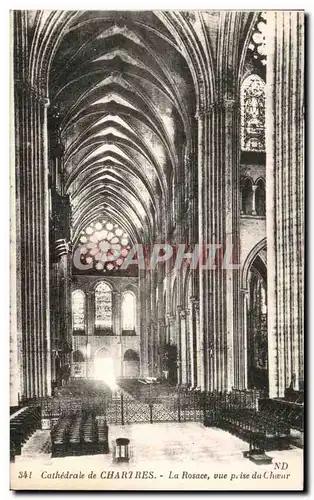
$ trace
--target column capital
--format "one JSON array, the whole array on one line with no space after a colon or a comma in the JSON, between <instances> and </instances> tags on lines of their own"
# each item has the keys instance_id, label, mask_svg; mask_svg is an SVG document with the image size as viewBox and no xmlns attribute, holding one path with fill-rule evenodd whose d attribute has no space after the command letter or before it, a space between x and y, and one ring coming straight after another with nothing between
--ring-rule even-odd
<instances>
[{"instance_id":1,"label":"column capital","mask_svg":"<svg viewBox=\"0 0 314 500\"><path fill-rule=\"evenodd\" d=\"M199 299L198 301L197 299L193 301L193 305L195 312L199 312Z\"/></svg>"},{"instance_id":2,"label":"column capital","mask_svg":"<svg viewBox=\"0 0 314 500\"><path fill-rule=\"evenodd\" d=\"M240 102L239 100L234 98L235 99L226 99L218 100L209 104L205 107L198 109L195 115L195 118L198 119L205 117L203 116L208 116L215 112L223 110L240 110Z\"/></svg>"},{"instance_id":3,"label":"column capital","mask_svg":"<svg viewBox=\"0 0 314 500\"><path fill-rule=\"evenodd\" d=\"M44 95L42 91L41 90L22 80L17 80L13 83L18 91L25 94L27 97L32 98L36 100L46 108L50 106L50 101L48 97Z\"/></svg>"},{"instance_id":4,"label":"column capital","mask_svg":"<svg viewBox=\"0 0 314 500\"><path fill-rule=\"evenodd\" d=\"M208 346L208 352L210 357L213 358L214 354L215 346L213 342L210 342Z\"/></svg>"},{"instance_id":5,"label":"column capital","mask_svg":"<svg viewBox=\"0 0 314 500\"><path fill-rule=\"evenodd\" d=\"M175 322L175 316L168 314L167 317L169 324L174 324Z\"/></svg>"},{"instance_id":6,"label":"column capital","mask_svg":"<svg viewBox=\"0 0 314 500\"><path fill-rule=\"evenodd\" d=\"M59 239L55 241L54 245L54 249L56 257L59 258L64 255L66 255L71 252L71 246L70 242L65 239Z\"/></svg>"},{"instance_id":7,"label":"column capital","mask_svg":"<svg viewBox=\"0 0 314 500\"><path fill-rule=\"evenodd\" d=\"M198 309L199 307L199 299L197 297L193 296L192 297L191 295L190 300L192 303L195 309Z\"/></svg>"}]
</instances>

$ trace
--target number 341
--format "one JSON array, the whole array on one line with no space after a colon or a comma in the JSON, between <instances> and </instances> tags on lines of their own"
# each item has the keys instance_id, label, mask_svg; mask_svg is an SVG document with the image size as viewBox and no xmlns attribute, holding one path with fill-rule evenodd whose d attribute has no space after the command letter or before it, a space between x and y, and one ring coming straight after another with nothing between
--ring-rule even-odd
<instances>
[{"instance_id":1,"label":"number 341","mask_svg":"<svg viewBox=\"0 0 314 500\"><path fill-rule=\"evenodd\" d=\"M18 476L19 479L30 479L32 476L32 472L30 471L31 472L25 471L19 471Z\"/></svg>"}]
</instances>

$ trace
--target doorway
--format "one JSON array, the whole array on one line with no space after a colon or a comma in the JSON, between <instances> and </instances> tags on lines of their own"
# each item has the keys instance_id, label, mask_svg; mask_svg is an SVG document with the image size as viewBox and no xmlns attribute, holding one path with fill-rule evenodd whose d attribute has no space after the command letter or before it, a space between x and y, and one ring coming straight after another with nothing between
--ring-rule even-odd
<instances>
[{"instance_id":1,"label":"doorway","mask_svg":"<svg viewBox=\"0 0 314 500\"><path fill-rule=\"evenodd\" d=\"M102 348L96 352L94 360L94 379L103 381L113 390L116 386L116 381L115 366L114 359L111 357L110 352L107 348Z\"/></svg>"}]
</instances>

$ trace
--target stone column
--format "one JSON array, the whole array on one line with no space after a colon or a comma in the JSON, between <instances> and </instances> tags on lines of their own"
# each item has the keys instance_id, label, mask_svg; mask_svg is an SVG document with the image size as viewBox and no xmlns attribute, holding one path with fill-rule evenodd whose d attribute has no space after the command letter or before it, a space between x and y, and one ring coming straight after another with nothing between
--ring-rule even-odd
<instances>
[{"instance_id":1,"label":"stone column","mask_svg":"<svg viewBox=\"0 0 314 500\"><path fill-rule=\"evenodd\" d=\"M226 270L226 262L222 263L222 255L231 248L233 252L233 259L237 261L239 240L238 236L239 226L239 174L238 134L239 128L239 105L235 100L227 99L215 103L198 115L198 162L199 194L198 198L199 226L199 242L201 246L217 244L223 246L219 252L219 261L216 269L199 269L200 305L200 326L198 344L200 355L200 386L209 390L229 390L234 384L234 342L238 329L238 270L233 269L228 259L229 268ZM214 351L209 357L209 347Z\"/></svg>"},{"instance_id":2,"label":"stone column","mask_svg":"<svg viewBox=\"0 0 314 500\"><path fill-rule=\"evenodd\" d=\"M72 348L72 293L71 289L72 279L72 252L68 244L68 251L66 256L66 260L67 270L65 281L65 292L66 300L65 309L66 315L65 319L66 337L68 343Z\"/></svg>"},{"instance_id":3,"label":"stone column","mask_svg":"<svg viewBox=\"0 0 314 500\"><path fill-rule=\"evenodd\" d=\"M165 342L166 344L170 344L170 314L166 314L165 329Z\"/></svg>"},{"instance_id":4,"label":"stone column","mask_svg":"<svg viewBox=\"0 0 314 500\"><path fill-rule=\"evenodd\" d=\"M116 291L113 291L112 295L113 299L113 333L118 336L121 336L122 331L121 318L122 314L121 305L121 293Z\"/></svg>"},{"instance_id":5,"label":"stone column","mask_svg":"<svg viewBox=\"0 0 314 500\"><path fill-rule=\"evenodd\" d=\"M182 308L181 306L177 306L176 316L174 325L175 329L175 343L177 347L177 380L179 385L183 384L182 379L183 381L182 374L182 347L181 349L182 342L181 333L182 329L181 320L181 314Z\"/></svg>"},{"instance_id":6,"label":"stone column","mask_svg":"<svg viewBox=\"0 0 314 500\"><path fill-rule=\"evenodd\" d=\"M190 387L191 385L191 338L192 334L191 321L192 318L190 309L186 309L186 361L187 383Z\"/></svg>"},{"instance_id":7,"label":"stone column","mask_svg":"<svg viewBox=\"0 0 314 500\"><path fill-rule=\"evenodd\" d=\"M166 315L163 292L164 280L163 273L159 272L157 281L158 293L158 302L159 306L158 310L157 327L157 335L156 339L157 345L157 354L158 372L161 376L162 373L164 348L166 344L166 322L165 324Z\"/></svg>"},{"instance_id":8,"label":"stone column","mask_svg":"<svg viewBox=\"0 0 314 500\"><path fill-rule=\"evenodd\" d=\"M15 173L16 191L21 209L17 225L18 229L16 237L20 242L19 254L18 258L23 265L21 272L20 288L18 293L21 298L20 314L22 334L23 395L28 398L36 396L43 396L51 393L51 356L50 333L49 300L49 221L48 188L47 129L47 106L50 102L43 97L39 90L31 88L26 81L20 81L16 76L15 85L15 117L16 121L15 140L16 149L15 162Z\"/></svg>"},{"instance_id":9,"label":"stone column","mask_svg":"<svg viewBox=\"0 0 314 500\"><path fill-rule=\"evenodd\" d=\"M236 377L235 383L236 387L242 389L248 387L248 377L247 342L247 322L248 308L249 292L245 289L240 290L240 307L242 312L240 316L241 318L240 329L243 333L243 335L239 336L238 345L238 350L235 356L237 379Z\"/></svg>"},{"instance_id":10,"label":"stone column","mask_svg":"<svg viewBox=\"0 0 314 500\"><path fill-rule=\"evenodd\" d=\"M187 322L187 314L185 310L181 310L179 311L180 317L180 347L181 375L181 383L185 385L188 381L187 374Z\"/></svg>"},{"instance_id":11,"label":"stone column","mask_svg":"<svg viewBox=\"0 0 314 500\"><path fill-rule=\"evenodd\" d=\"M195 304L198 304L199 292L199 271L195 269L190 270L191 287L189 299L190 303L188 327L188 382L193 387L197 387L197 378L199 378L200 385L201 372L197 377L197 369L201 367L201 355L202 357L199 323L199 308L195 309ZM189 227L189 238L188 242L192 248L199 242L198 231L198 225L196 222L198 218L198 166L196 162L197 156L197 133L192 137L191 153L186 159L186 164L188 168L189 176L188 190L189 200L188 225ZM193 126L194 130L197 132L197 120L195 119ZM195 323L198 322L198 329Z\"/></svg>"},{"instance_id":12,"label":"stone column","mask_svg":"<svg viewBox=\"0 0 314 500\"><path fill-rule=\"evenodd\" d=\"M200 321L199 306L199 302L193 295L191 299L193 309L192 307L193 322L195 330L195 341L193 340L193 373L194 385L197 387L202 387L203 389L202 382L203 378L202 377L202 354L200 340Z\"/></svg>"},{"instance_id":13,"label":"stone column","mask_svg":"<svg viewBox=\"0 0 314 500\"><path fill-rule=\"evenodd\" d=\"M164 347L166 343L165 340L165 322L163 318L159 318L157 321L157 334L158 352L158 356L157 360L158 366L158 374L161 375L162 373L162 356L164 351Z\"/></svg>"},{"instance_id":14,"label":"stone column","mask_svg":"<svg viewBox=\"0 0 314 500\"><path fill-rule=\"evenodd\" d=\"M113 303L113 332L116 337L118 337L118 343L116 355L117 359L115 360L115 364L116 376L124 376L123 367L123 357L121 348L122 322L122 296L120 291L112 291ZM119 359L120 356L120 361Z\"/></svg>"},{"instance_id":15,"label":"stone column","mask_svg":"<svg viewBox=\"0 0 314 500\"><path fill-rule=\"evenodd\" d=\"M149 285L145 270L139 270L139 288L140 310L140 333L141 339L140 343L141 351L141 376L149 376L149 367L148 348L149 338L150 316L150 302L147 297L149 293L150 283Z\"/></svg>"},{"instance_id":16,"label":"stone column","mask_svg":"<svg viewBox=\"0 0 314 500\"><path fill-rule=\"evenodd\" d=\"M86 347L89 343L91 346L91 338L94 337L95 325L95 296L94 289L86 292L86 315L87 319L86 320ZM93 376L93 366L92 361L93 353L93 349L90 349L90 357L86 356L86 378L89 378Z\"/></svg>"},{"instance_id":17,"label":"stone column","mask_svg":"<svg viewBox=\"0 0 314 500\"><path fill-rule=\"evenodd\" d=\"M150 319L151 317L150 326L150 334L149 349L150 353L149 357L150 361L150 372L152 376L156 376L156 373L158 365L158 357L157 332L157 317L156 313L157 305L156 295L157 279L157 275L155 271L151 271L150 276L150 291L148 300L150 301Z\"/></svg>"},{"instance_id":18,"label":"stone column","mask_svg":"<svg viewBox=\"0 0 314 500\"><path fill-rule=\"evenodd\" d=\"M252 185L252 215L256 215L256 190L258 186L256 185Z\"/></svg>"},{"instance_id":19,"label":"stone column","mask_svg":"<svg viewBox=\"0 0 314 500\"><path fill-rule=\"evenodd\" d=\"M88 337L94 336L95 328L95 296L94 289L86 292L86 306L87 324L87 328L86 333Z\"/></svg>"},{"instance_id":20,"label":"stone column","mask_svg":"<svg viewBox=\"0 0 314 500\"><path fill-rule=\"evenodd\" d=\"M240 200L239 198L240 206L240 215L243 215L244 214L243 205L243 187L240 186Z\"/></svg>"},{"instance_id":21,"label":"stone column","mask_svg":"<svg viewBox=\"0 0 314 500\"><path fill-rule=\"evenodd\" d=\"M51 376L57 383L61 383L61 374L64 369L70 362L70 347L72 336L69 327L69 316L71 316L71 296L70 283L71 269L70 246L64 237L50 243L51 252L50 277L49 291L50 289L50 326L52 334L51 337L52 355L51 364ZM56 368L56 353L60 367L60 371L58 375Z\"/></svg>"},{"instance_id":22,"label":"stone column","mask_svg":"<svg viewBox=\"0 0 314 500\"><path fill-rule=\"evenodd\" d=\"M188 383L192 387L196 387L196 382L194 374L195 369L194 362L194 346L193 339L195 335L195 320L193 312L193 305L190 301L190 309L187 310L187 357Z\"/></svg>"},{"instance_id":23,"label":"stone column","mask_svg":"<svg viewBox=\"0 0 314 500\"><path fill-rule=\"evenodd\" d=\"M170 326L170 343L177 346L177 329L176 320L176 316L172 316L169 318Z\"/></svg>"},{"instance_id":24,"label":"stone column","mask_svg":"<svg viewBox=\"0 0 314 500\"><path fill-rule=\"evenodd\" d=\"M21 242L19 236L21 229L20 223L22 206L21 205L19 192L17 188L18 184L18 151L15 152L17 137L16 139L15 132L19 127L19 113L16 109L16 117L13 112L14 108L14 93L12 87L10 87L10 110L12 110L10 117L10 154L11 158L10 165L10 198L11 202L10 211L10 406L17 406L23 392L23 357L22 346L21 289L21 279L23 262L21 258ZM14 60L13 44L11 44L11 48L10 61ZM14 80L14 76L13 71L10 75L12 83ZM15 34L15 43L17 42L16 38L17 34Z\"/></svg>"},{"instance_id":25,"label":"stone column","mask_svg":"<svg viewBox=\"0 0 314 500\"><path fill-rule=\"evenodd\" d=\"M304 381L303 359L304 355L304 186L304 13L295 11L270 12L267 15L268 35L266 117L267 131L266 146L267 155L266 186L267 262L269 279L268 284L268 309L269 381L271 397L283 396L286 389L291 383L296 391Z\"/></svg>"}]
</instances>

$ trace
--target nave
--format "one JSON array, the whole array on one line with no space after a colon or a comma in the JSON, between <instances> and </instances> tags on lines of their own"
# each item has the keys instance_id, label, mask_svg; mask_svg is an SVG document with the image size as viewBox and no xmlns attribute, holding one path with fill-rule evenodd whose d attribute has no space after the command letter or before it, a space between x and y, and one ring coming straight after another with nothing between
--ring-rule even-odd
<instances>
[{"instance_id":1,"label":"nave","mask_svg":"<svg viewBox=\"0 0 314 500\"><path fill-rule=\"evenodd\" d=\"M288 454L295 448L295 431L302 442L304 399L304 136L304 32L302 12L214 11L29 11L12 11L14 93L12 97L12 140L14 152L14 172L12 176L12 255L10 360L11 458L18 462L39 433L49 432L55 452L67 460L68 454L99 455L110 444L105 435L124 423L124 434L139 425L163 426L165 421L197 428L200 449L203 435L230 436L230 447L240 437L253 455L264 456L284 446Z\"/></svg>"}]
</instances>

